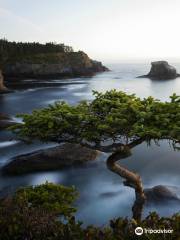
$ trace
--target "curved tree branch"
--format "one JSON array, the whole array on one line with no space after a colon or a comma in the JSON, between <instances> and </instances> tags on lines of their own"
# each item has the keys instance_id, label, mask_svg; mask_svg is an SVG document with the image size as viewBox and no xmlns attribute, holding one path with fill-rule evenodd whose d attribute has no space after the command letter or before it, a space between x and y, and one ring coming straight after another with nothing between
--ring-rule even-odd
<instances>
[{"instance_id":1,"label":"curved tree branch","mask_svg":"<svg viewBox=\"0 0 180 240\"><path fill-rule=\"evenodd\" d=\"M139 138L129 143L128 146L129 148L133 148L138 145L144 142L145 140L145 138Z\"/></svg>"},{"instance_id":2,"label":"curved tree branch","mask_svg":"<svg viewBox=\"0 0 180 240\"><path fill-rule=\"evenodd\" d=\"M140 221L141 220L142 212L146 197L144 192L143 185L141 179L139 175L123 167L118 163L117 162L118 160L126 158L130 156L131 156L131 154L130 147L126 145L122 147L117 151L113 153L108 157L107 162L107 167L112 171L120 176L125 179L124 184L126 186L132 187L135 191L135 196L136 198L133 207L132 206L133 218L138 221Z\"/></svg>"}]
</instances>

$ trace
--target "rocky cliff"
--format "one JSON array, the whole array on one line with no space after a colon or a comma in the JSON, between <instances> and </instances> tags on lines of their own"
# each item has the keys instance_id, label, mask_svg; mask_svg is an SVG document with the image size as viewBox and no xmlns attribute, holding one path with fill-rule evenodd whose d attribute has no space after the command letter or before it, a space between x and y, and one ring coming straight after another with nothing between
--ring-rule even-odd
<instances>
[{"instance_id":1,"label":"rocky cliff","mask_svg":"<svg viewBox=\"0 0 180 240\"><path fill-rule=\"evenodd\" d=\"M46 53L38 54L30 56L25 56L20 59L11 61L5 64L3 70L5 78L51 78L68 77L85 76L94 74L95 73L109 70L104 66L103 67L102 62L94 61L88 57L88 55L81 51L78 52L58 53Z\"/></svg>"},{"instance_id":2,"label":"rocky cliff","mask_svg":"<svg viewBox=\"0 0 180 240\"><path fill-rule=\"evenodd\" d=\"M0 72L0 93L6 92L7 90L7 89L4 84L4 83L3 79L4 80L1 69Z\"/></svg>"}]
</instances>

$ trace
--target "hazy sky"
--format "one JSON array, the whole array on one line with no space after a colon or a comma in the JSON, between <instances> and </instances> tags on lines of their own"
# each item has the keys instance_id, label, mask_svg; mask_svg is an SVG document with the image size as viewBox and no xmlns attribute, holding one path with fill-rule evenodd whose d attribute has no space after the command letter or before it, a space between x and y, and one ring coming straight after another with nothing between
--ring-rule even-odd
<instances>
[{"instance_id":1,"label":"hazy sky","mask_svg":"<svg viewBox=\"0 0 180 240\"><path fill-rule=\"evenodd\" d=\"M180 58L180 0L0 0L0 37L11 40L26 41L36 41L45 42L50 41L63 42L74 47L75 51L81 49L89 54L92 58L111 62L135 59L161 59Z\"/></svg>"}]
</instances>

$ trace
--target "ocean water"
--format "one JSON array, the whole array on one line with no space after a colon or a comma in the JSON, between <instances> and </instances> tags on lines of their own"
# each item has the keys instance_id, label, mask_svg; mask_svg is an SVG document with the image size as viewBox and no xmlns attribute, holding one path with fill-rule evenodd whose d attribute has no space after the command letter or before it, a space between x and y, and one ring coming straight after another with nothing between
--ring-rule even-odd
<instances>
[{"instance_id":1,"label":"ocean water","mask_svg":"<svg viewBox=\"0 0 180 240\"><path fill-rule=\"evenodd\" d=\"M0 96L0 112L10 114L13 118L18 113L28 113L35 109L41 108L60 100L65 100L71 104L75 104L84 99L93 100L92 90L104 92L111 89L116 89L124 91L128 93L133 93L142 98L146 97L150 95L163 101L169 101L169 96L175 93L180 94L180 78L172 80L163 80L159 81L146 78L136 78L137 76L146 74L149 70L149 64L133 64L111 64L107 65L112 71L98 74L92 77L58 80L45 80L38 81L30 79L18 82L7 82L6 84L15 90L15 92ZM79 210L76 216L79 220L83 220L84 224L91 224L102 225L107 223L110 218L121 216L132 216L131 208L134 200L134 191L127 187L123 186L121 178L107 169L106 164L107 154L102 154L97 161L91 162L82 167L74 168L58 171L44 172L14 177L5 177L0 175L0 191L15 189L20 186L26 186L30 184L39 184L46 181L65 184L63 185L74 185L80 193L80 196L76 203ZM143 143L135 148L131 157L122 161L122 164L132 170L139 173L141 176L145 187L151 187L161 184L172 186L179 186L180 180L180 156L179 152L173 150L169 145L167 141L161 141L159 146L153 144L149 147ZM0 168L14 156L24 153L31 152L38 149L54 146L54 143L44 144L38 142L28 145L16 140L14 136L8 131L0 131ZM159 205L155 205L145 206L144 213L145 217L149 211L156 211L163 216L168 216L180 210L180 206L176 204L168 205ZM173 65L180 71L180 64L174 63Z\"/></svg>"}]
</instances>

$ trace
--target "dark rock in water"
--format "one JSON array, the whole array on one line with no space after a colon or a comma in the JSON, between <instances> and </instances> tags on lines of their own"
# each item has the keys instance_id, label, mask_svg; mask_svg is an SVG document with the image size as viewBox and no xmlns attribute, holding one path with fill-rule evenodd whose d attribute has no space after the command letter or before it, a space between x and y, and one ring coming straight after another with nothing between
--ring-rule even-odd
<instances>
[{"instance_id":1,"label":"dark rock in water","mask_svg":"<svg viewBox=\"0 0 180 240\"><path fill-rule=\"evenodd\" d=\"M116 197L122 193L122 191L118 191L114 192L113 191L111 192L105 192L100 194L100 197L105 198L109 198Z\"/></svg>"},{"instance_id":2,"label":"dark rock in water","mask_svg":"<svg viewBox=\"0 0 180 240\"><path fill-rule=\"evenodd\" d=\"M0 114L0 130L3 130L7 128L16 124L18 123L16 122L9 116L5 114L1 113Z\"/></svg>"},{"instance_id":3,"label":"dark rock in water","mask_svg":"<svg viewBox=\"0 0 180 240\"><path fill-rule=\"evenodd\" d=\"M174 79L180 76L180 74L177 73L176 69L172 66L167 63L169 62L163 61L155 61L157 62L152 62L151 64L151 68L150 72L146 75L140 76L141 78L146 77L153 79L161 80L162 79L166 80L167 79Z\"/></svg>"},{"instance_id":4,"label":"dark rock in water","mask_svg":"<svg viewBox=\"0 0 180 240\"><path fill-rule=\"evenodd\" d=\"M172 187L161 185L159 185L152 188L146 189L144 189L147 200L147 203L158 203L160 204L165 203L171 201L176 201L180 203L180 199L177 194L176 192L177 190Z\"/></svg>"},{"instance_id":5,"label":"dark rock in water","mask_svg":"<svg viewBox=\"0 0 180 240\"><path fill-rule=\"evenodd\" d=\"M2 130L7 129L7 128L12 126L18 123L14 122L16 121L10 120L0 120L0 130Z\"/></svg>"},{"instance_id":6,"label":"dark rock in water","mask_svg":"<svg viewBox=\"0 0 180 240\"><path fill-rule=\"evenodd\" d=\"M0 113L0 120L10 120L11 118L8 114Z\"/></svg>"},{"instance_id":7,"label":"dark rock in water","mask_svg":"<svg viewBox=\"0 0 180 240\"><path fill-rule=\"evenodd\" d=\"M15 175L33 172L42 171L55 170L78 165L82 164L88 161L95 160L97 156L98 156L100 152L95 150L92 150L86 147L82 147L82 146L78 144L74 144L66 143L66 144L59 146L51 148L41 150L37 151L31 153L18 156L13 158L7 165L3 167L2 172L5 174Z\"/></svg>"}]
</instances>

